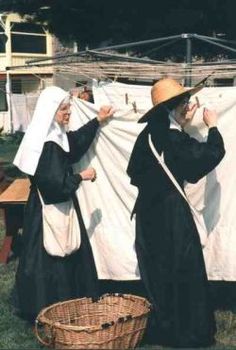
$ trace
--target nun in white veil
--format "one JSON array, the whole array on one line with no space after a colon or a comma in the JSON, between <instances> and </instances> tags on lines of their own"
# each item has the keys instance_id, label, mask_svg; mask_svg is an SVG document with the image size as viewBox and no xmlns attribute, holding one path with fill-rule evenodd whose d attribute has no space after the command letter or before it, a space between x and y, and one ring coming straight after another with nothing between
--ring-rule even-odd
<instances>
[{"instance_id":1,"label":"nun in white veil","mask_svg":"<svg viewBox=\"0 0 236 350\"><path fill-rule=\"evenodd\" d=\"M70 115L70 95L59 87L52 86L43 90L38 100L32 120L24 136L14 160L14 164L23 172L28 174L31 184L31 188L27 204L25 209L24 226L22 238L22 250L16 275L15 289L16 293L16 305L21 317L33 321L42 308L56 302L73 298L87 296L96 297L98 293L97 284L97 273L91 248L81 214L78 201L75 193L82 181L96 179L96 171L92 168L85 169L78 174L73 174L71 165L79 160L88 149L94 139L100 124L113 114L112 108L108 106L101 107L98 116L76 131L66 132L65 126L69 123ZM73 252L64 255L53 253L53 243L47 250L44 241L45 220L42 206L48 205L53 209L71 201L76 214L78 225L79 244Z\"/></svg>"}]
</instances>

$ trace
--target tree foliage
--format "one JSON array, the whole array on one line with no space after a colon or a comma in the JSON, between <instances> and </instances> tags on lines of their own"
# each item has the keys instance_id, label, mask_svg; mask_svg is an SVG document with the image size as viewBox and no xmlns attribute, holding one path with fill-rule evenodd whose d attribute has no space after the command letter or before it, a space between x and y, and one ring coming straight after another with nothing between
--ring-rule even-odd
<instances>
[{"instance_id":1,"label":"tree foliage","mask_svg":"<svg viewBox=\"0 0 236 350\"><path fill-rule=\"evenodd\" d=\"M80 43L80 47L88 46L91 48L134 41L139 41L166 36L184 33L196 33L211 36L217 33L224 33L227 39L236 39L236 23L234 16L236 5L236 0L200 0L196 1L186 0L148 0L144 1L134 0L64 0L0 0L0 11L14 11L24 15L30 15L32 19L47 24L49 30L63 40L74 40ZM148 56L154 58L174 55L179 56L184 48L185 43L178 43L177 48L175 45L156 51L154 45L136 47L134 53ZM194 44L196 55L209 52L212 56L224 50L201 43Z\"/></svg>"}]
</instances>

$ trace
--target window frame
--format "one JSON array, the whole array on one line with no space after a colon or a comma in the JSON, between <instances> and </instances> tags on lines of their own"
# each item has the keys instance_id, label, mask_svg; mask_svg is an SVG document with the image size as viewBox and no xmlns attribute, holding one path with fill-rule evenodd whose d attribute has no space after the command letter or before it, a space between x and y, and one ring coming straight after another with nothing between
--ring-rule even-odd
<instances>
[{"instance_id":1,"label":"window frame","mask_svg":"<svg viewBox=\"0 0 236 350\"><path fill-rule=\"evenodd\" d=\"M42 29L45 32L43 33L28 32L22 31L18 31L12 30L13 26L14 28L14 23L22 23L20 22L13 22L12 20L11 24L11 33L10 31L11 39L11 50L12 54L19 54L38 55L47 55L47 33L44 27L39 25ZM25 36L38 37L45 38L44 45L45 50L40 52L35 52L27 50L17 51L14 48L13 38L19 37L20 40L20 35Z\"/></svg>"}]
</instances>

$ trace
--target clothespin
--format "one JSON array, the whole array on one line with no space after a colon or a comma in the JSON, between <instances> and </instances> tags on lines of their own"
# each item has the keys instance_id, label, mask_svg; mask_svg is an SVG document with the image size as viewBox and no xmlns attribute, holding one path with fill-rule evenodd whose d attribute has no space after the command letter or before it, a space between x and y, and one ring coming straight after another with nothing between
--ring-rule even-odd
<instances>
[{"instance_id":1,"label":"clothespin","mask_svg":"<svg viewBox=\"0 0 236 350\"><path fill-rule=\"evenodd\" d=\"M125 93L125 102L127 106L128 104L128 93Z\"/></svg>"},{"instance_id":2,"label":"clothespin","mask_svg":"<svg viewBox=\"0 0 236 350\"><path fill-rule=\"evenodd\" d=\"M135 100L132 104L133 108L135 113L137 113L137 106Z\"/></svg>"},{"instance_id":3,"label":"clothespin","mask_svg":"<svg viewBox=\"0 0 236 350\"><path fill-rule=\"evenodd\" d=\"M198 97L197 96L195 97L196 103L198 108L200 108L200 102Z\"/></svg>"}]
</instances>

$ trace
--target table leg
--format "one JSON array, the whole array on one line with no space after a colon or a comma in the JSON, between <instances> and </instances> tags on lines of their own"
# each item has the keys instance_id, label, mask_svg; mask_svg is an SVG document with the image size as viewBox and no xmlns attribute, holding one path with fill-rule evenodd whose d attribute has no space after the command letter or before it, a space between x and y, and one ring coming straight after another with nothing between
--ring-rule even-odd
<instances>
[{"instance_id":1,"label":"table leg","mask_svg":"<svg viewBox=\"0 0 236 350\"><path fill-rule=\"evenodd\" d=\"M7 262L9 255L9 254L11 250L11 246L13 237L11 236L6 236L4 239L2 247L0 251L0 263L7 263Z\"/></svg>"},{"instance_id":2,"label":"table leg","mask_svg":"<svg viewBox=\"0 0 236 350\"><path fill-rule=\"evenodd\" d=\"M10 253L12 249L12 242L16 239L19 229L23 227L24 209L24 205L13 205L11 206L6 206L4 209L5 225L5 229L6 235L3 242L3 245L0 251L0 263L7 263L7 261L10 255Z\"/></svg>"}]
</instances>

